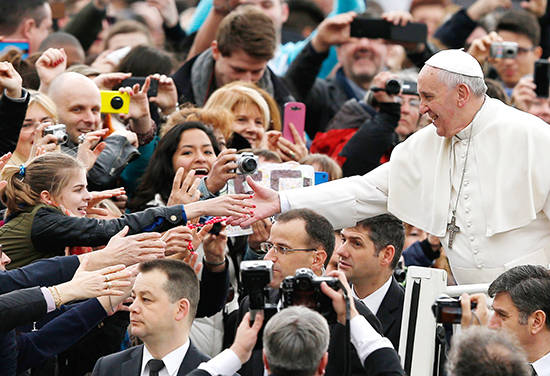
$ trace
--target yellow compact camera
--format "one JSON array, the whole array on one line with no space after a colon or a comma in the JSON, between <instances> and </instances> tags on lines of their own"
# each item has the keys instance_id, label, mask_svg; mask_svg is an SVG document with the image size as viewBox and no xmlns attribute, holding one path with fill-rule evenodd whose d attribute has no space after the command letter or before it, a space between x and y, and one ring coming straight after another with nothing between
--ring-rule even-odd
<instances>
[{"instance_id":1,"label":"yellow compact camera","mask_svg":"<svg viewBox=\"0 0 550 376\"><path fill-rule=\"evenodd\" d=\"M129 113L130 95L127 93L123 93L116 91L101 91L101 113Z\"/></svg>"}]
</instances>

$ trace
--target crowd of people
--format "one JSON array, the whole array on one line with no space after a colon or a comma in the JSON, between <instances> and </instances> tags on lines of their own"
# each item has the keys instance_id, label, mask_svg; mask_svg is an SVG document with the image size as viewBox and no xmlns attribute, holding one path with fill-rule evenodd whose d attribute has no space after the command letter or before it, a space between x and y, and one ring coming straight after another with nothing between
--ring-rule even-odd
<instances>
[{"instance_id":1,"label":"crowd of people","mask_svg":"<svg viewBox=\"0 0 550 376\"><path fill-rule=\"evenodd\" d=\"M550 64L550 4L543 0L0 0L0 202L0 375L78 376L93 375L161 376L206 375L280 376L407 375L398 355L406 289L400 277L409 265L446 269L449 284L490 283L488 294L461 295L462 330L452 335L446 373L450 375L550 375L550 179L545 167L550 161ZM263 169L289 169L308 164L328 182L280 191L260 182ZM301 273L320 281L316 305L287 307L285 280ZM413 23L426 33L421 42L411 42L408 36L365 37L354 25L365 19L379 19L397 30ZM250 265L268 269L270 278L260 290L265 311L259 310L255 291L240 275ZM253 155L261 172L243 173L242 155ZM285 111L305 104L305 122L300 124ZM229 193L232 181L245 180L245 192Z\"/></svg>"}]
</instances>

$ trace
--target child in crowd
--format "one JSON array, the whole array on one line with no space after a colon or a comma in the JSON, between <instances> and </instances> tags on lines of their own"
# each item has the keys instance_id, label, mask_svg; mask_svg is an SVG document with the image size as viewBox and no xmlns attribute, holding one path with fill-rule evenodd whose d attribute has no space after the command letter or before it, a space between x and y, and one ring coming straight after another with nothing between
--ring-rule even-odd
<instances>
[{"instance_id":1,"label":"child in crowd","mask_svg":"<svg viewBox=\"0 0 550 376\"><path fill-rule=\"evenodd\" d=\"M7 184L1 193L1 198L7 209L5 225L0 228L0 241L4 251L12 259L11 268L16 268L28 264L36 259L62 255L66 246L96 246L103 245L125 226L129 226L129 234L152 231L161 232L185 223L190 219L205 215L241 215L250 214L250 207L242 201L249 195L226 195L218 199L191 203L184 206L177 203L169 207L153 208L119 218L107 220L85 217L96 203L110 195L99 195L97 200L87 191L86 172L81 162L71 156L61 153L47 153L35 159L26 167L6 167L4 173Z\"/></svg>"}]
</instances>

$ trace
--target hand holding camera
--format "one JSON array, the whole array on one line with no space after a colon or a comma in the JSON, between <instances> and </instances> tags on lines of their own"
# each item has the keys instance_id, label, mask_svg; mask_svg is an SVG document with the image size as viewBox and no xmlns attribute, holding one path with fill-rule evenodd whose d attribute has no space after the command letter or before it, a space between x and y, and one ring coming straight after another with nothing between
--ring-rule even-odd
<instances>
[{"instance_id":1,"label":"hand holding camera","mask_svg":"<svg viewBox=\"0 0 550 376\"><path fill-rule=\"evenodd\" d=\"M371 88L375 100L379 103L393 103L394 101L393 96L398 94L401 90L401 84L396 75L391 72L384 71L379 73L374 77L373 81L373 85Z\"/></svg>"},{"instance_id":2,"label":"hand holding camera","mask_svg":"<svg viewBox=\"0 0 550 376\"><path fill-rule=\"evenodd\" d=\"M345 325L346 321L346 303L343 292L335 290L330 287L325 283L321 283L321 288L324 294L331 298L333 307L337 315L338 322ZM343 272L334 270L326 275L328 276L337 278L347 293L348 298L349 296L350 312L350 320L359 315L358 311L357 311L351 290L351 288L344 273Z\"/></svg>"},{"instance_id":3,"label":"hand holding camera","mask_svg":"<svg viewBox=\"0 0 550 376\"><path fill-rule=\"evenodd\" d=\"M328 289L322 290L321 285L322 284L335 291L339 290L342 286L339 279L335 277L317 277L312 270L307 268L301 268L296 271L294 276L287 276L283 281L281 285L283 305L285 308L294 305L301 305L319 312L322 316L326 318L329 324L333 323L342 318L340 314L337 314L333 306L332 298L323 291L332 292ZM344 313L344 324L346 322Z\"/></svg>"},{"instance_id":4,"label":"hand holding camera","mask_svg":"<svg viewBox=\"0 0 550 376\"><path fill-rule=\"evenodd\" d=\"M137 84L133 85L133 87L121 87L119 91L121 95L128 95L131 99L129 103L127 114L122 113L122 119L130 119L130 126L133 131L139 134L144 134L149 132L151 128L151 121L148 97L147 93L150 87L151 81L151 77L147 77L143 85Z\"/></svg>"},{"instance_id":5,"label":"hand holding camera","mask_svg":"<svg viewBox=\"0 0 550 376\"><path fill-rule=\"evenodd\" d=\"M178 96L176 87L174 82L172 78L165 75L155 74L151 77L153 83L157 82L158 89L154 95L148 93L149 99L151 102L156 104L163 114L167 116L173 113L176 109Z\"/></svg>"},{"instance_id":6,"label":"hand holding camera","mask_svg":"<svg viewBox=\"0 0 550 376\"><path fill-rule=\"evenodd\" d=\"M536 96L535 89L537 88L532 77L522 77L514 88L512 92L511 101L514 106L518 109L524 111L528 111L532 103L536 100L537 94Z\"/></svg>"},{"instance_id":7,"label":"hand holding camera","mask_svg":"<svg viewBox=\"0 0 550 376\"><path fill-rule=\"evenodd\" d=\"M486 326L489 319L489 313L487 307L485 294L476 294L470 295L463 293L460 299L453 298L444 294L438 297L432 306L432 310L437 322L442 323L461 324L463 329L467 328L471 325L481 325Z\"/></svg>"},{"instance_id":8,"label":"hand holding camera","mask_svg":"<svg viewBox=\"0 0 550 376\"><path fill-rule=\"evenodd\" d=\"M228 180L233 179L237 174L233 171L237 168L236 159L236 149L226 149L221 152L212 166L205 181L207 187L210 192L215 193L224 188Z\"/></svg>"},{"instance_id":9,"label":"hand holding camera","mask_svg":"<svg viewBox=\"0 0 550 376\"><path fill-rule=\"evenodd\" d=\"M490 316L486 301L487 299L485 294L479 293L470 295L466 293L463 293L460 299L462 313L461 326L463 330L472 325L476 325L487 326ZM471 308L475 306L475 309Z\"/></svg>"},{"instance_id":10,"label":"hand holding camera","mask_svg":"<svg viewBox=\"0 0 550 376\"><path fill-rule=\"evenodd\" d=\"M487 59L491 57L491 47L492 43L497 42L503 42L502 38L494 31L480 38L475 39L471 44L467 52L475 58L480 64L484 64Z\"/></svg>"}]
</instances>

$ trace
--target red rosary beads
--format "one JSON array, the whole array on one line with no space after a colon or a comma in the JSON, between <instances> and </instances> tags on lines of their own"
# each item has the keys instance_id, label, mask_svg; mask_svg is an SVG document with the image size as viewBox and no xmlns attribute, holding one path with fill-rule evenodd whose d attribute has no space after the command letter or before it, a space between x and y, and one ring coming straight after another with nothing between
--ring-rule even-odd
<instances>
[{"instance_id":1,"label":"red rosary beads","mask_svg":"<svg viewBox=\"0 0 550 376\"><path fill-rule=\"evenodd\" d=\"M217 217L212 217L203 223L192 224L188 224L187 227L191 229L199 229L205 226L205 225L219 223L224 221L228 218L226 217L221 217L215 216ZM191 240L188 244L188 249L190 252L194 252L194 248Z\"/></svg>"}]
</instances>

